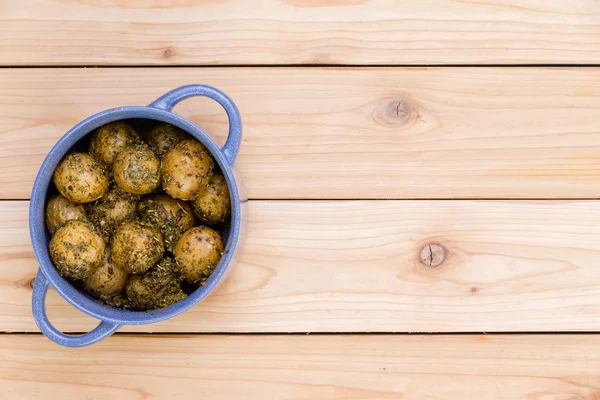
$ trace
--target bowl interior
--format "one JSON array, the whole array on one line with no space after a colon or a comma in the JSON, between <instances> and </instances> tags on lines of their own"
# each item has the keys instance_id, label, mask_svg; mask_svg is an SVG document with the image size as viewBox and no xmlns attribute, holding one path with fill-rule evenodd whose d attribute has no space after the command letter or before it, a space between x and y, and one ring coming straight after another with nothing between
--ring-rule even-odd
<instances>
[{"instance_id":1,"label":"bowl interior","mask_svg":"<svg viewBox=\"0 0 600 400\"><path fill-rule=\"evenodd\" d=\"M208 294L216 285L223 275L237 243L237 233L232 235L232 227L230 222L216 229L221 235L225 248L225 252L219 263L205 284L197 288L193 286L184 286L184 290L188 294L187 298L165 308L148 311L134 311L106 306L85 292L77 285L60 276L49 258L48 244L51 237L45 226L45 210L48 199L58 192L51 178L55 165L70 152L87 152L91 132L98 126L111 121L125 120L139 132L147 132L155 125L162 122L168 122L181 128L193 136L205 145L215 160L215 168L221 171L225 177L230 191L232 209L230 221L238 221L235 225L239 228L239 200L236 183L229 165L216 144L201 130L182 118L163 110L164 114L158 113L158 118L113 118L96 123L91 123L85 128L85 121L69 131L50 152L36 179L32 196L32 204L36 195L36 185L46 184L43 197L43 210L30 210L30 225L35 252L41 268L57 291L78 309L97 318L119 323L142 324L160 321L180 313L191 307ZM67 151L61 150L60 142L77 133L79 138ZM49 162L51 171L43 171L44 167ZM152 110L153 117L157 117L157 110ZM46 240L35 240L41 236ZM83 135L78 129L84 129Z\"/></svg>"}]
</instances>

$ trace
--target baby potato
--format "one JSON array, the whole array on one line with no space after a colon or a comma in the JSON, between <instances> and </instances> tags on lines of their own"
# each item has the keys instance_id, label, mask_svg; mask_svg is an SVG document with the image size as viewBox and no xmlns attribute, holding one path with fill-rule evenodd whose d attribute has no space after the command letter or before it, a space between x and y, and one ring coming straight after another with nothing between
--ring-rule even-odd
<instances>
[{"instance_id":1,"label":"baby potato","mask_svg":"<svg viewBox=\"0 0 600 400\"><path fill-rule=\"evenodd\" d=\"M145 199L139 203L138 208L140 212L140 217L142 221L153 225L159 229L164 241L167 250L172 251L175 244L181 235L186 231L194 226L194 218L191 206L185 202L162 194L158 194Z\"/></svg>"},{"instance_id":2,"label":"baby potato","mask_svg":"<svg viewBox=\"0 0 600 400\"><path fill-rule=\"evenodd\" d=\"M58 194L48 200L46 211L46 226L51 234L54 234L58 228L68 221L73 220L88 221L88 217L82 205L68 200L63 196Z\"/></svg>"},{"instance_id":3,"label":"baby potato","mask_svg":"<svg viewBox=\"0 0 600 400\"><path fill-rule=\"evenodd\" d=\"M102 295L97 298L102 303L110 307L125 309L130 309L131 307L127 298L124 289L120 294L111 297Z\"/></svg>"},{"instance_id":4,"label":"baby potato","mask_svg":"<svg viewBox=\"0 0 600 400\"><path fill-rule=\"evenodd\" d=\"M175 246L174 255L179 269L184 278L191 283L198 284L203 284L210 275L219 261L224 251L224 247L220 236L213 229L203 226L199 226L190 229L184 233Z\"/></svg>"},{"instance_id":5,"label":"baby potato","mask_svg":"<svg viewBox=\"0 0 600 400\"><path fill-rule=\"evenodd\" d=\"M191 139L191 136L179 128L167 123L163 123L154 127L147 136L147 142L155 153L160 157L161 157L174 147L178 143L186 139Z\"/></svg>"},{"instance_id":6,"label":"baby potato","mask_svg":"<svg viewBox=\"0 0 600 400\"><path fill-rule=\"evenodd\" d=\"M193 200L207 184L212 172L214 165L213 159L206 148L199 142L195 140L184 140L177 144L168 152L163 157L161 170L162 180L162 187L171 197L183 200Z\"/></svg>"},{"instance_id":7,"label":"baby potato","mask_svg":"<svg viewBox=\"0 0 600 400\"><path fill-rule=\"evenodd\" d=\"M113 185L106 195L102 198L94 203L89 205L87 209L90 220L95 227L102 235L106 243L109 243L116 227L126 220L135 218L137 214L137 206L138 196L126 192L117 185Z\"/></svg>"},{"instance_id":8,"label":"baby potato","mask_svg":"<svg viewBox=\"0 0 600 400\"><path fill-rule=\"evenodd\" d=\"M71 153L62 160L54 171L54 182L59 192L66 198L71 201L79 203L88 203L96 200L102 197L108 189L109 183L109 174L104 166L87 153Z\"/></svg>"},{"instance_id":9,"label":"baby potato","mask_svg":"<svg viewBox=\"0 0 600 400\"><path fill-rule=\"evenodd\" d=\"M49 251L51 259L58 271L63 277L75 280L85 279L92 275L101 264L105 248L105 244L101 236L94 231L93 227L90 223L76 220L72 220L66 222L63 226L58 229L50 241L49 246Z\"/></svg>"},{"instance_id":10,"label":"baby potato","mask_svg":"<svg viewBox=\"0 0 600 400\"><path fill-rule=\"evenodd\" d=\"M115 181L121 188L130 193L137 194L148 194L160 186L160 160L146 145L134 145L127 148L118 154L114 163L113 174Z\"/></svg>"},{"instance_id":11,"label":"baby potato","mask_svg":"<svg viewBox=\"0 0 600 400\"><path fill-rule=\"evenodd\" d=\"M114 264L111 257L111 249L106 246L104 253L103 259L99 267L88 277L83 282L83 288L89 293L97 297L113 297L121 293L124 289L127 282L128 274Z\"/></svg>"},{"instance_id":12,"label":"baby potato","mask_svg":"<svg viewBox=\"0 0 600 400\"><path fill-rule=\"evenodd\" d=\"M183 299L187 296L182 289L178 277L173 268L173 260L170 258L164 258L158 263L156 267L142 275L132 275L128 281L125 289L128 302L130 306L138 310L143 311L166 307Z\"/></svg>"},{"instance_id":13,"label":"baby potato","mask_svg":"<svg viewBox=\"0 0 600 400\"><path fill-rule=\"evenodd\" d=\"M210 225L214 225L225 222L230 215L231 207L230 197L228 187L224 176L220 173L215 173L210 179L208 185L193 201L193 208L195 214L201 222Z\"/></svg>"},{"instance_id":14,"label":"baby potato","mask_svg":"<svg viewBox=\"0 0 600 400\"><path fill-rule=\"evenodd\" d=\"M152 268L163 255L164 251L164 245L162 237L159 231L154 227L135 221L124 221L117 229L113 237L112 250L112 259L115 264L127 273L138 274L143 273Z\"/></svg>"},{"instance_id":15,"label":"baby potato","mask_svg":"<svg viewBox=\"0 0 600 400\"><path fill-rule=\"evenodd\" d=\"M124 150L127 146L143 143L137 132L127 123L123 121L114 121L97 128L94 132L90 141L88 150L91 155L98 160L103 162L108 165L112 166L118 154Z\"/></svg>"}]
</instances>

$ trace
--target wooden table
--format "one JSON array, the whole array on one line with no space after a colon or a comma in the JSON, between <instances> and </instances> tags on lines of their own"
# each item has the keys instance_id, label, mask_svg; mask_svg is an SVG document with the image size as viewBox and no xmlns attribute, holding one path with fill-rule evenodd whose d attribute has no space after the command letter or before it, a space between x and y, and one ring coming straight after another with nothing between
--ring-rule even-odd
<instances>
[{"instance_id":1,"label":"wooden table","mask_svg":"<svg viewBox=\"0 0 600 400\"><path fill-rule=\"evenodd\" d=\"M0 7L0 136L0 300L0 390L0 399L191 399L462 399L596 400L600 398L600 325L600 196L600 68L600 2L596 0L481 0L477 1L311 0L200 1L184 0L1 0ZM31 315L31 285L37 269L28 234L28 200L34 176L48 150L70 127L95 112L121 105L145 105L171 88L190 83L206 83L224 90L237 102L244 120L244 140L238 161L251 199L249 232L243 257L226 285L209 299L176 318L156 325L126 327L109 339L86 349L63 349L40 335ZM182 102L175 111L195 122L222 144L226 133L226 114L209 100L195 99ZM50 320L66 332L85 332L98 323L49 293Z\"/></svg>"}]
</instances>

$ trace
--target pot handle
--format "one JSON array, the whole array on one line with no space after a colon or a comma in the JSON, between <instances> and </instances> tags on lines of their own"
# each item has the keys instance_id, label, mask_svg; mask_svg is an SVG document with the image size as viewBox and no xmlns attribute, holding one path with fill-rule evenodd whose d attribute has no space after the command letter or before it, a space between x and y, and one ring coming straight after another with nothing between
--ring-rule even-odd
<instances>
[{"instance_id":1,"label":"pot handle","mask_svg":"<svg viewBox=\"0 0 600 400\"><path fill-rule=\"evenodd\" d=\"M207 85L193 84L180 87L168 92L157 99L148 106L161 109L171 111L174 106L181 101L193 96L204 96L212 99L219 103L225 110L227 114L229 122L229 131L227 140L222 150L230 164L234 164L242 139L242 127L240 114L234 102L226 94L215 88Z\"/></svg>"},{"instance_id":2,"label":"pot handle","mask_svg":"<svg viewBox=\"0 0 600 400\"><path fill-rule=\"evenodd\" d=\"M95 343L109 336L117 330L121 325L112 322L102 321L96 328L89 332L81 335L67 335L59 331L50 324L45 311L45 301L47 292L50 286L50 282L42 272L38 270L34 285L32 301L32 309L34 318L37 325L45 336L56 343L66 347L84 347Z\"/></svg>"}]
</instances>

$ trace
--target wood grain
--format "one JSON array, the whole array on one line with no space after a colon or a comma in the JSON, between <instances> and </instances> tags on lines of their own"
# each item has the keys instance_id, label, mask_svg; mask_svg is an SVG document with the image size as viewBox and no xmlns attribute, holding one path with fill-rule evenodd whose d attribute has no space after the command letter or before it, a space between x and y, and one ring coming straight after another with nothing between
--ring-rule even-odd
<instances>
[{"instance_id":1,"label":"wood grain","mask_svg":"<svg viewBox=\"0 0 600 400\"><path fill-rule=\"evenodd\" d=\"M597 117L600 111L600 68L484 68L360 68L296 69L243 68L223 69L201 68L161 69L143 68L139 69L0 69L0 199L28 199L37 169L53 144L71 127L91 114L116 106L147 104L171 88L194 82L211 84L229 93L241 109L245 128L239 163L251 199L416 198L600 198L600 128ZM196 122L223 144L227 130L225 113L207 99L190 99L176 108L176 112Z\"/></svg>"},{"instance_id":2,"label":"wood grain","mask_svg":"<svg viewBox=\"0 0 600 400\"><path fill-rule=\"evenodd\" d=\"M172 335L168 336L114 336L89 348L73 350L61 348L40 335L1 335L0 340L0 381L3 397L23 399L106 398L117 399L190 398L196 392L204 399L292 399L296 400L371 399L451 400L475 399L548 400L567 399L596 400L600 395L600 339L598 335L437 336L433 335L375 336L277 336L205 336Z\"/></svg>"},{"instance_id":3,"label":"wood grain","mask_svg":"<svg viewBox=\"0 0 600 400\"><path fill-rule=\"evenodd\" d=\"M206 301L177 317L159 324L122 328L126 331L169 332L424 332L569 331L600 330L600 202L593 201L275 201L251 201L249 231L243 256L226 284ZM37 269L29 242L27 228L27 202L0 202L0 331L37 331L30 312L32 280ZM53 292L49 296L49 316L58 328L68 331L86 331L97 322L81 314ZM421 247L437 242L447 249L446 261L436 268L426 267L419 262Z\"/></svg>"},{"instance_id":4,"label":"wood grain","mask_svg":"<svg viewBox=\"0 0 600 400\"><path fill-rule=\"evenodd\" d=\"M0 65L115 65L330 64L471 64L600 63L600 2L593 0L566 1L560 0L441 0L437 1L383 0L259 0L248 2L229 0L191 1L143 0L38 0L26 8L19 0L4 0L0 5Z\"/></svg>"}]
</instances>

